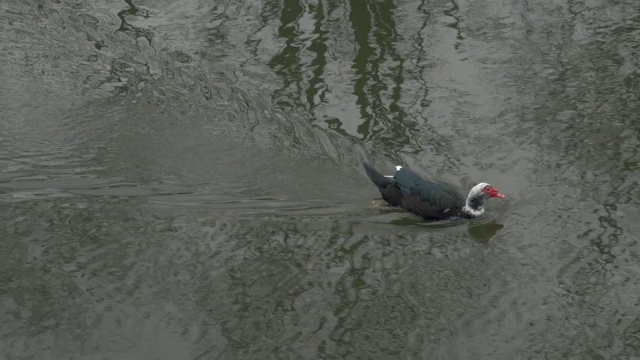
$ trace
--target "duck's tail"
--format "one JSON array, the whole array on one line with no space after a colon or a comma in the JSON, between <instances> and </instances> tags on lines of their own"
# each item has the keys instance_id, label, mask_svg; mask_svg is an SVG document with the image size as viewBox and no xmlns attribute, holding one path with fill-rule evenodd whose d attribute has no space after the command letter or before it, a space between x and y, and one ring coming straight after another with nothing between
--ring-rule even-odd
<instances>
[{"instance_id":1,"label":"duck's tail","mask_svg":"<svg viewBox=\"0 0 640 360\"><path fill-rule=\"evenodd\" d=\"M381 189L385 188L389 185L393 183L393 179L385 176L379 172L375 169L369 163L363 162L363 166L368 176L377 187Z\"/></svg>"}]
</instances>

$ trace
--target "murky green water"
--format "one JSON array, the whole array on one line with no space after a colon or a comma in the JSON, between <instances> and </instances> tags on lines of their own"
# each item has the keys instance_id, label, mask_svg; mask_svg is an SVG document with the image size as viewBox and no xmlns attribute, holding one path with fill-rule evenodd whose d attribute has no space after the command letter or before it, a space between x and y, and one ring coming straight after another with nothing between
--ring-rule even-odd
<instances>
[{"instance_id":1,"label":"murky green water","mask_svg":"<svg viewBox=\"0 0 640 360\"><path fill-rule=\"evenodd\" d=\"M640 199L640 4L636 0L312 1L172 1L2 0L0 12L0 359L640 359ZM404 212L371 207L376 191L359 166L365 159L386 170L399 163L463 186L487 180L508 196L504 202L490 202L485 218L451 226L426 224Z\"/></svg>"}]
</instances>

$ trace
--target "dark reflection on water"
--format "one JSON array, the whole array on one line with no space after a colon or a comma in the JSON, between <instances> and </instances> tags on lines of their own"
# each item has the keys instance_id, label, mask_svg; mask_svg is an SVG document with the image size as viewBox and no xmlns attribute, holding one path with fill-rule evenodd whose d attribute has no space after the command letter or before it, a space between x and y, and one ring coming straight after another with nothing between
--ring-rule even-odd
<instances>
[{"instance_id":1,"label":"dark reflection on water","mask_svg":"<svg viewBox=\"0 0 640 360\"><path fill-rule=\"evenodd\" d=\"M492 222L469 227L468 231L470 236L480 242L486 243L501 230L504 226L503 224L497 223L493 220Z\"/></svg>"},{"instance_id":2,"label":"dark reflection on water","mask_svg":"<svg viewBox=\"0 0 640 360\"><path fill-rule=\"evenodd\" d=\"M505 226L499 223L495 220L482 218L471 221L464 219L457 219L442 221L426 222L420 218L403 216L389 221L390 224L400 226L405 228L408 227L420 228L433 233L439 230L445 230L451 227L458 226L466 226L470 237L482 243L487 243L499 231Z\"/></svg>"},{"instance_id":3,"label":"dark reflection on water","mask_svg":"<svg viewBox=\"0 0 640 360\"><path fill-rule=\"evenodd\" d=\"M4 1L0 6L0 226L0 358L119 359L243 359L248 358L419 359L631 359L640 356L638 303L639 163L639 8L636 1L504 2L311 1L163 2ZM487 180L508 196L506 201L489 203L486 216L470 221L429 224L405 212L369 206L377 191L360 169L365 158L384 168L400 163L460 185Z\"/></svg>"}]
</instances>

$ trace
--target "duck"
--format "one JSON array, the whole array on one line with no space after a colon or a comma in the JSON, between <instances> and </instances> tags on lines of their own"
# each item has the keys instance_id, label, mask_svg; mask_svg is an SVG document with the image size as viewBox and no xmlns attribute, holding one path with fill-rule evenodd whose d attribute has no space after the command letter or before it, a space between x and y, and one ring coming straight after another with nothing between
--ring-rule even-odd
<instances>
[{"instance_id":1,"label":"duck","mask_svg":"<svg viewBox=\"0 0 640 360\"><path fill-rule=\"evenodd\" d=\"M383 175L370 164L364 161L363 166L368 177L377 187L384 200L389 206L402 208L427 220L443 220L459 218L471 219L482 215L485 211L483 206L485 201L491 198L503 199L507 197L487 182L481 182L473 186L465 198L455 187L442 182L426 179L409 169L398 165L394 175Z\"/></svg>"}]
</instances>

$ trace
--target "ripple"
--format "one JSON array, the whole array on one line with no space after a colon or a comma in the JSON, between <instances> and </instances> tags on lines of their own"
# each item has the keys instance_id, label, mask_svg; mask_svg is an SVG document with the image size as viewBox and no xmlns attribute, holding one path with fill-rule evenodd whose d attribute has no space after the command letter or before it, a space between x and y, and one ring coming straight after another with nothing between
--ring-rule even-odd
<instances>
[{"instance_id":1,"label":"ripple","mask_svg":"<svg viewBox=\"0 0 640 360\"><path fill-rule=\"evenodd\" d=\"M175 54L176 60L182 63L187 64L192 62L193 61L191 57L188 55L182 52L176 52Z\"/></svg>"},{"instance_id":2,"label":"ripple","mask_svg":"<svg viewBox=\"0 0 640 360\"><path fill-rule=\"evenodd\" d=\"M638 201L634 195L638 187L638 26L635 2L485 2L354 3L250 0L213 5L202 2L155 3L63 1L4 1L0 7L0 59L3 63L3 80L0 84L0 222L0 290L2 353L14 358L114 358L422 358L427 354L433 358L622 358L637 355ZM485 216L470 221L428 223L403 211L369 207L375 192L358 164L365 159L406 164L427 174L448 176L465 183L490 180L513 200L490 206Z\"/></svg>"}]
</instances>

